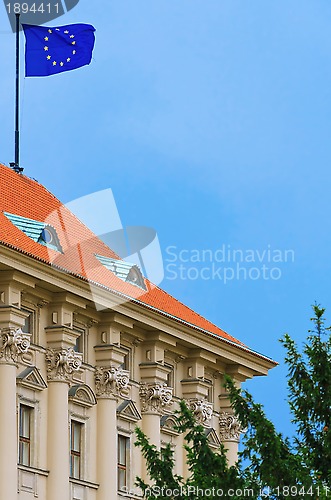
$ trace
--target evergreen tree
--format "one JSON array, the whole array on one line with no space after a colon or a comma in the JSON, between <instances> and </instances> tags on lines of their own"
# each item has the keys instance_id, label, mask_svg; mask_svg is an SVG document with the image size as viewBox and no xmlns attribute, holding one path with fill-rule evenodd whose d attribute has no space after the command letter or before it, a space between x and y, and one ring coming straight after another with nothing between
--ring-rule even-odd
<instances>
[{"instance_id":1,"label":"evergreen tree","mask_svg":"<svg viewBox=\"0 0 331 500\"><path fill-rule=\"evenodd\" d=\"M286 351L285 361L288 367L289 405L296 428L296 435L290 440L277 432L273 424L266 416L261 405L256 403L248 392L238 389L230 377L225 376L225 385L233 408L243 428L247 429L243 441L243 450L239 454L238 462L233 466L229 466L226 455L226 451L222 445L216 453L210 449L204 427L197 424L191 412L182 401L178 415L178 432L183 433L190 475L186 480L174 474L174 461L173 452L170 446L160 451L150 444L140 429L136 429L137 437L136 445L141 447L151 481L157 488L153 490L139 478L136 483L143 489L145 499L180 498L194 500L198 499L197 488L216 492L209 498L231 498L236 500L245 496L252 498L266 498L284 500L290 498L312 499L318 498L322 499L331 498L331 343L330 328L325 328L324 317L325 310L315 305L313 318L314 330L310 331L301 354L288 333L281 339Z\"/></svg>"}]
</instances>

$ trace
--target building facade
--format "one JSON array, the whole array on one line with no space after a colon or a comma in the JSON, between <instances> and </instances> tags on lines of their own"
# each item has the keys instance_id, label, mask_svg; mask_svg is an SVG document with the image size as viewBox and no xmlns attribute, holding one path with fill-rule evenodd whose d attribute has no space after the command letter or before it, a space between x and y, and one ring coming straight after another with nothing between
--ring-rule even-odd
<instances>
[{"instance_id":1,"label":"building facade","mask_svg":"<svg viewBox=\"0 0 331 500\"><path fill-rule=\"evenodd\" d=\"M224 373L231 374L239 385L247 379L266 374L275 364L272 360L256 353L146 280L136 266L125 263L79 221L41 185L0 164L0 223L0 499L12 500L108 500L139 497L139 492L134 486L136 476L148 478L140 450L134 446L136 426L140 426L153 444L159 448L170 442L174 450L177 473L184 476L188 474L182 436L176 432L174 411L183 398L199 420L205 427L211 446L217 448L220 442L225 443L231 463L235 461L241 431L223 388Z\"/></svg>"}]
</instances>

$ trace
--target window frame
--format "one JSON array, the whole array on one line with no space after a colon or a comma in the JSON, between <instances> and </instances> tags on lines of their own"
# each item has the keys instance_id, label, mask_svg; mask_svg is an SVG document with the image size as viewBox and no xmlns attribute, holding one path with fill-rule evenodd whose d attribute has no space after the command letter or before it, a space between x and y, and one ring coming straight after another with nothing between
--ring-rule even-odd
<instances>
[{"instance_id":1,"label":"window frame","mask_svg":"<svg viewBox=\"0 0 331 500\"><path fill-rule=\"evenodd\" d=\"M129 372L129 376L131 379L132 357L132 349L126 346L121 345L121 349L125 351L126 353L124 356L124 362L119 365L119 369Z\"/></svg>"},{"instance_id":2,"label":"window frame","mask_svg":"<svg viewBox=\"0 0 331 500\"><path fill-rule=\"evenodd\" d=\"M85 424L79 420L75 418L70 418L70 434L69 438L70 448L69 454L70 466L70 478L79 480L83 479L84 471L84 466L83 462L84 458L84 438ZM73 443L73 439L75 439L75 435L73 431L73 427L77 427L79 430L79 450L74 449L75 444ZM79 459L78 463L79 465L78 475L75 474L75 458Z\"/></svg>"},{"instance_id":3,"label":"window frame","mask_svg":"<svg viewBox=\"0 0 331 500\"><path fill-rule=\"evenodd\" d=\"M24 312L30 314L26 317L25 322L24 326L23 324L22 331L23 333L27 333L31 335L31 343L35 343L36 339L36 334L35 336L36 328L36 313L35 309L33 309L24 305L21 305L21 310ZM31 326L27 332L26 330L26 322L30 322Z\"/></svg>"},{"instance_id":4,"label":"window frame","mask_svg":"<svg viewBox=\"0 0 331 500\"><path fill-rule=\"evenodd\" d=\"M19 402L18 427L18 464L24 466L29 467L33 466L33 452L34 430L33 425L34 419L32 418L34 413L35 408L25 402ZM28 436L23 436L23 412L28 415ZM24 445L28 445L28 458L27 463L25 463L24 456Z\"/></svg>"},{"instance_id":5,"label":"window frame","mask_svg":"<svg viewBox=\"0 0 331 500\"><path fill-rule=\"evenodd\" d=\"M79 337L77 337L76 342L74 348L75 352L80 353L83 355L83 362L87 361L86 360L86 353L87 349L86 342L87 335L86 334L86 329L83 325L79 325L75 323L74 323L71 329L77 333L81 333Z\"/></svg>"},{"instance_id":6,"label":"window frame","mask_svg":"<svg viewBox=\"0 0 331 500\"><path fill-rule=\"evenodd\" d=\"M213 379L208 377L210 376L208 373L207 377L204 377L204 381L207 385L207 399L206 397L207 402L212 403L214 403L214 388Z\"/></svg>"},{"instance_id":7,"label":"window frame","mask_svg":"<svg viewBox=\"0 0 331 500\"><path fill-rule=\"evenodd\" d=\"M117 441L117 490L121 492L125 491L129 488L130 478L130 462L131 440L129 436L121 432L118 432ZM121 463L120 450L121 452L120 444L120 440L124 440L125 446L125 463ZM121 476L120 471L124 471L125 482L122 486L120 483L120 478Z\"/></svg>"},{"instance_id":8,"label":"window frame","mask_svg":"<svg viewBox=\"0 0 331 500\"><path fill-rule=\"evenodd\" d=\"M173 393L175 393L175 366L165 361L164 363L164 367L168 370L167 375L167 386L173 389Z\"/></svg>"}]
</instances>

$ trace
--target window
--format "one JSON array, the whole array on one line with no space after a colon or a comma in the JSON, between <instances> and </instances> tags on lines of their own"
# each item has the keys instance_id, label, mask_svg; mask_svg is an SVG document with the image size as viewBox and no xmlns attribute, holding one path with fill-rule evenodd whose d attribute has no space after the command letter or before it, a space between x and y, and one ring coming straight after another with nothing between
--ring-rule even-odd
<instances>
[{"instance_id":1,"label":"window","mask_svg":"<svg viewBox=\"0 0 331 500\"><path fill-rule=\"evenodd\" d=\"M95 256L103 266L113 273L119 278L126 282L133 284L141 288L146 291L147 290L144 278L138 266L132 263L123 260L119 260L95 254Z\"/></svg>"},{"instance_id":2,"label":"window","mask_svg":"<svg viewBox=\"0 0 331 500\"><path fill-rule=\"evenodd\" d=\"M73 326L73 330L78 333L80 334L76 341L74 348L75 351L84 354L85 351L84 346L85 333L85 329L81 328L77 326Z\"/></svg>"},{"instance_id":3,"label":"window","mask_svg":"<svg viewBox=\"0 0 331 500\"><path fill-rule=\"evenodd\" d=\"M46 225L42 230L39 237L38 242L50 248L57 251L62 252L62 249L56 231L52 226Z\"/></svg>"},{"instance_id":4,"label":"window","mask_svg":"<svg viewBox=\"0 0 331 500\"><path fill-rule=\"evenodd\" d=\"M171 365L165 364L165 366L168 370L167 377L167 382L166 382L168 387L174 388L174 367Z\"/></svg>"},{"instance_id":5,"label":"window","mask_svg":"<svg viewBox=\"0 0 331 500\"><path fill-rule=\"evenodd\" d=\"M70 430L70 477L79 479L81 478L82 452L82 434L83 424L79 422L72 420Z\"/></svg>"},{"instance_id":6,"label":"window","mask_svg":"<svg viewBox=\"0 0 331 500\"><path fill-rule=\"evenodd\" d=\"M211 403L213 403L213 385L212 380L204 378L205 381L208 385L207 390L207 401Z\"/></svg>"},{"instance_id":7,"label":"window","mask_svg":"<svg viewBox=\"0 0 331 500\"><path fill-rule=\"evenodd\" d=\"M24 326L22 327L22 331L25 333L31 334L31 339L33 339L35 319L35 313L33 310L22 307L22 311L23 311L28 314L28 315L25 320Z\"/></svg>"},{"instance_id":8,"label":"window","mask_svg":"<svg viewBox=\"0 0 331 500\"><path fill-rule=\"evenodd\" d=\"M56 231L53 227L49 225L44 222L38 221L17 215L4 212L4 215L21 231L34 241L50 248L57 251L62 252L62 250L58 236Z\"/></svg>"},{"instance_id":9,"label":"window","mask_svg":"<svg viewBox=\"0 0 331 500\"><path fill-rule=\"evenodd\" d=\"M129 438L125 436L119 435L118 438L118 490L124 490L128 485L128 474L129 452Z\"/></svg>"},{"instance_id":10,"label":"window","mask_svg":"<svg viewBox=\"0 0 331 500\"><path fill-rule=\"evenodd\" d=\"M120 369L125 370L130 372L130 350L126 349L126 354L124 356L123 362L119 367Z\"/></svg>"},{"instance_id":11,"label":"window","mask_svg":"<svg viewBox=\"0 0 331 500\"><path fill-rule=\"evenodd\" d=\"M48 244L52 244L54 237L49 227L45 227L42 231L40 237L40 238L44 243Z\"/></svg>"},{"instance_id":12,"label":"window","mask_svg":"<svg viewBox=\"0 0 331 500\"><path fill-rule=\"evenodd\" d=\"M32 422L32 416L33 408L25 405L20 405L19 412L19 464L27 466L31 466L31 444Z\"/></svg>"}]
</instances>

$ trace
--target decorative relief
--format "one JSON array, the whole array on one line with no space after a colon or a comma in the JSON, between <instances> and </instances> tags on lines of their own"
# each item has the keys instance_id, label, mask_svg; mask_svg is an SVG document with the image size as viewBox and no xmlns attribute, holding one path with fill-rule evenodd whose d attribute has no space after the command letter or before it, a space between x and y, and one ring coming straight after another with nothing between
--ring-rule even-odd
<instances>
[{"instance_id":1,"label":"decorative relief","mask_svg":"<svg viewBox=\"0 0 331 500\"><path fill-rule=\"evenodd\" d=\"M213 408L212 404L204 400L192 399L188 401L188 405L190 409L193 413L196 419L199 424L207 424L210 419L211 419L213 412Z\"/></svg>"},{"instance_id":2,"label":"decorative relief","mask_svg":"<svg viewBox=\"0 0 331 500\"><path fill-rule=\"evenodd\" d=\"M40 372L35 366L31 366L24 369L17 377L17 384L21 385L30 389L40 391L48 387Z\"/></svg>"},{"instance_id":3,"label":"decorative relief","mask_svg":"<svg viewBox=\"0 0 331 500\"><path fill-rule=\"evenodd\" d=\"M129 372L118 368L110 367L97 367L95 373L96 393L98 397L120 397L124 399L128 399L129 393Z\"/></svg>"},{"instance_id":4,"label":"decorative relief","mask_svg":"<svg viewBox=\"0 0 331 500\"><path fill-rule=\"evenodd\" d=\"M142 403L142 412L152 411L150 412L160 413L172 404L172 398L173 388L168 387L166 383L162 384L151 384L141 383L139 392Z\"/></svg>"},{"instance_id":5,"label":"decorative relief","mask_svg":"<svg viewBox=\"0 0 331 500\"><path fill-rule=\"evenodd\" d=\"M79 405L87 408L97 404L97 402L93 391L88 385L82 384L77 384L70 387L68 394L68 399L73 402Z\"/></svg>"},{"instance_id":6,"label":"decorative relief","mask_svg":"<svg viewBox=\"0 0 331 500\"><path fill-rule=\"evenodd\" d=\"M47 349L46 356L47 372L47 376L48 380L55 380L70 381L74 373L80 369L82 362L83 355L81 353L77 353L72 347L64 349Z\"/></svg>"},{"instance_id":7,"label":"decorative relief","mask_svg":"<svg viewBox=\"0 0 331 500\"><path fill-rule=\"evenodd\" d=\"M245 432L240 423L237 417L233 414L225 412L221 412L219 421L220 425L220 437L222 441L228 441L230 440L239 442L241 432Z\"/></svg>"},{"instance_id":8,"label":"decorative relief","mask_svg":"<svg viewBox=\"0 0 331 500\"><path fill-rule=\"evenodd\" d=\"M26 354L28 352L30 345L30 341L31 335L23 332L21 329L2 329L1 332L0 356L0 360L9 363L17 363L19 356Z\"/></svg>"},{"instance_id":9,"label":"decorative relief","mask_svg":"<svg viewBox=\"0 0 331 500\"><path fill-rule=\"evenodd\" d=\"M141 420L141 416L135 404L132 400L126 400L121 403L117 409L117 414L121 419L129 421L136 423L137 421Z\"/></svg>"}]
</instances>

